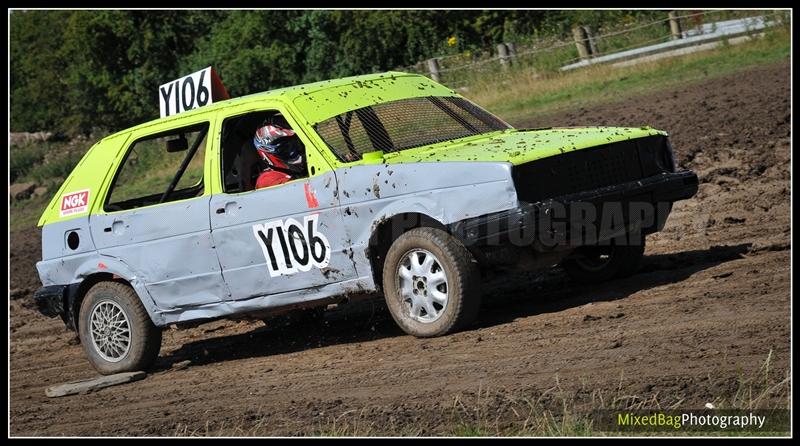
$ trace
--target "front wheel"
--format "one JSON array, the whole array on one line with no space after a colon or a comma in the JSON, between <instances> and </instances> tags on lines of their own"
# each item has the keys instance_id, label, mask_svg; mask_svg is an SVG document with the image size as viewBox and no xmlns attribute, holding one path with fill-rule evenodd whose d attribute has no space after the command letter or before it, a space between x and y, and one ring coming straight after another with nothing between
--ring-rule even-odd
<instances>
[{"instance_id":1,"label":"front wheel","mask_svg":"<svg viewBox=\"0 0 800 446\"><path fill-rule=\"evenodd\" d=\"M403 234L394 241L386 256L383 272L383 282L385 298L392 317L402 330L411 335L419 337L431 337L444 335L465 327L477 317L481 299L478 267L472 255L461 242L443 230L432 228L416 228Z\"/></svg>"},{"instance_id":2,"label":"front wheel","mask_svg":"<svg viewBox=\"0 0 800 446\"><path fill-rule=\"evenodd\" d=\"M83 347L90 362L97 371L104 375L142 370L150 366L157 357L161 346L162 334L161 330L153 324L134 290L129 286L116 282L101 282L94 285L87 293L81 305L79 320L79 333Z\"/></svg>"},{"instance_id":3,"label":"front wheel","mask_svg":"<svg viewBox=\"0 0 800 446\"><path fill-rule=\"evenodd\" d=\"M575 255L561 263L568 275L574 280L581 283L590 284L598 283L612 279L626 277L636 272L641 262L645 248L645 239L642 235L640 243L624 244L612 244L604 246L583 246L576 251Z\"/></svg>"}]
</instances>

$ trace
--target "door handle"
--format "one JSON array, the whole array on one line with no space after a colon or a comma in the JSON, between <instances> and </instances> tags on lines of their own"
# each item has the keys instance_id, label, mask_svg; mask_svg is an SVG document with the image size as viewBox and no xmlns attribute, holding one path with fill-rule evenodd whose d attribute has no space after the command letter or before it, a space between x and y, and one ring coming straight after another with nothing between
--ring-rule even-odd
<instances>
[{"instance_id":1,"label":"door handle","mask_svg":"<svg viewBox=\"0 0 800 446\"><path fill-rule=\"evenodd\" d=\"M237 202L233 201L228 201L230 202L225 202L222 206L215 209L215 213L219 215L223 214L228 215L232 217L236 217L238 213L238 206ZM216 205L219 206L219 204Z\"/></svg>"},{"instance_id":2,"label":"door handle","mask_svg":"<svg viewBox=\"0 0 800 446\"><path fill-rule=\"evenodd\" d=\"M112 233L112 232L116 235L121 235L125 232L126 226L124 221L115 219L110 227L103 227L103 231L107 233Z\"/></svg>"}]
</instances>

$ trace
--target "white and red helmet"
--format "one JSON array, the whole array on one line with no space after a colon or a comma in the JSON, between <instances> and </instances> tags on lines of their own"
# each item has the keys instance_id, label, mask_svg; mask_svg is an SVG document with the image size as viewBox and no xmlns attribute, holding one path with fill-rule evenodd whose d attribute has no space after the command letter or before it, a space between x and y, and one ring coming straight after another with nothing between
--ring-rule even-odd
<instances>
[{"instance_id":1,"label":"white and red helmet","mask_svg":"<svg viewBox=\"0 0 800 446\"><path fill-rule=\"evenodd\" d=\"M253 141L254 145L262 159L273 165L278 167L301 168L303 162L302 145L297 138L294 131L284 126L273 123L266 123L257 129Z\"/></svg>"}]
</instances>

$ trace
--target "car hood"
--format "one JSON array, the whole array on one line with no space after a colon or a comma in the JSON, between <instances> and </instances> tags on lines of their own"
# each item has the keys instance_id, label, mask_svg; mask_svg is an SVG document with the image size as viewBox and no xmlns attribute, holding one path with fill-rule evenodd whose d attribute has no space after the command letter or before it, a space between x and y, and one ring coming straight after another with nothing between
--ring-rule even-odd
<instances>
[{"instance_id":1,"label":"car hood","mask_svg":"<svg viewBox=\"0 0 800 446\"><path fill-rule=\"evenodd\" d=\"M509 162L516 165L573 151L616 142L655 135L668 135L665 132L647 127L636 128L616 127L566 127L556 128L521 130L512 129L500 132L472 137L386 154L382 162L389 163L467 161L494 162Z\"/></svg>"}]
</instances>

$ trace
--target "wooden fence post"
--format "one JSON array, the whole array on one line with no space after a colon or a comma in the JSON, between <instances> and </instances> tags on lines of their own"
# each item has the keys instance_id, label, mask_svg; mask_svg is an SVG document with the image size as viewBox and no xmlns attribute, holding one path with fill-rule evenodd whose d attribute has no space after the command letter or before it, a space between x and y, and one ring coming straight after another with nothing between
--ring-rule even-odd
<instances>
[{"instance_id":1,"label":"wooden fence post","mask_svg":"<svg viewBox=\"0 0 800 446\"><path fill-rule=\"evenodd\" d=\"M598 48L597 46L597 42L590 26L583 26L584 30L586 34L586 38L589 44L589 48L590 56L593 57L599 54Z\"/></svg>"},{"instance_id":2,"label":"wooden fence post","mask_svg":"<svg viewBox=\"0 0 800 446\"><path fill-rule=\"evenodd\" d=\"M581 26L577 26L572 29L573 36L579 55L580 59L587 60L590 56L590 48L588 44L585 28Z\"/></svg>"},{"instance_id":3,"label":"wooden fence post","mask_svg":"<svg viewBox=\"0 0 800 446\"><path fill-rule=\"evenodd\" d=\"M501 66L503 69L507 69L509 64L509 52L507 47L505 43L497 44L497 50Z\"/></svg>"},{"instance_id":4,"label":"wooden fence post","mask_svg":"<svg viewBox=\"0 0 800 446\"><path fill-rule=\"evenodd\" d=\"M507 42L506 45L508 49L510 60L512 64L512 65L516 62L516 58L517 54L515 44L512 42Z\"/></svg>"},{"instance_id":5,"label":"wooden fence post","mask_svg":"<svg viewBox=\"0 0 800 446\"><path fill-rule=\"evenodd\" d=\"M437 58L432 58L427 60L427 64L430 75L433 80L437 82L441 81L439 65Z\"/></svg>"},{"instance_id":6,"label":"wooden fence post","mask_svg":"<svg viewBox=\"0 0 800 446\"><path fill-rule=\"evenodd\" d=\"M675 40L683 38L680 20L677 13L674 11L669 11L669 21L672 38L672 40Z\"/></svg>"}]
</instances>

